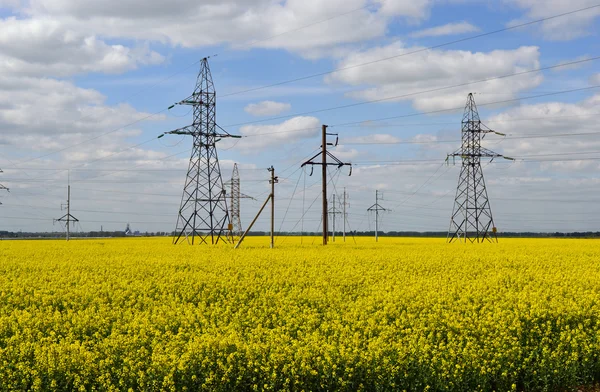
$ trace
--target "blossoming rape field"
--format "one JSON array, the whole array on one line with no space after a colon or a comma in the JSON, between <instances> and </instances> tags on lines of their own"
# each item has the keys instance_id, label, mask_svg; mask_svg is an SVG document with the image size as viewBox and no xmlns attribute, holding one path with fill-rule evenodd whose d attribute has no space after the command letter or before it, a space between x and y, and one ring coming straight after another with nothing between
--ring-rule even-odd
<instances>
[{"instance_id":1,"label":"blossoming rape field","mask_svg":"<svg viewBox=\"0 0 600 392\"><path fill-rule=\"evenodd\" d=\"M266 238L249 238L238 251L226 246L172 246L169 238L60 241L0 241L0 390L175 390L414 391L567 391L579 385L590 385L600 380L600 241L588 240L524 240L502 239L500 243L476 245L446 244L443 239L380 239L379 243L363 238L322 248L317 241L289 237L270 250Z\"/></svg>"}]
</instances>

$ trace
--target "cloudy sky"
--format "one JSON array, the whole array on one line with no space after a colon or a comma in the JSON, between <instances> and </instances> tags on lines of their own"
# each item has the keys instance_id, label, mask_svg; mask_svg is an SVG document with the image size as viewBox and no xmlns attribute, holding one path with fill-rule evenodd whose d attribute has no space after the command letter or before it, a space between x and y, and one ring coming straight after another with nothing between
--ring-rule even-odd
<instances>
[{"instance_id":1,"label":"cloudy sky","mask_svg":"<svg viewBox=\"0 0 600 392\"><path fill-rule=\"evenodd\" d=\"M380 204L390 210L382 215L382 230L448 230L461 162L444 163L447 154L459 148L461 117L467 94L473 91L483 123L507 136L487 135L484 147L517 159L486 161L483 166L496 225L500 231L559 231L600 230L600 125L600 69L599 8L594 0L326 0L172 0L0 0L0 181L10 192L0 191L0 230L50 231L63 229L52 220L63 215L68 180L72 188L72 211L83 230L123 230L127 223L139 231L173 231L191 148L190 138L171 135L157 139L162 133L191 123L189 107L166 108L192 93L201 57L208 56L217 92L217 123L229 132L245 137L218 143L223 179L229 179L234 161L240 166L242 192L255 198L242 200L242 224L250 221L269 192L267 167L273 165L281 180L277 188L276 229L318 231L320 171L302 170L299 165L317 152L321 124L330 124L330 132L339 134L339 145L331 151L342 160L353 163L352 177L346 168L331 170L330 193L348 193L348 230L374 229L374 216L366 211L375 201L375 189L383 192ZM259 219L256 229L267 229L268 216Z\"/></svg>"}]
</instances>

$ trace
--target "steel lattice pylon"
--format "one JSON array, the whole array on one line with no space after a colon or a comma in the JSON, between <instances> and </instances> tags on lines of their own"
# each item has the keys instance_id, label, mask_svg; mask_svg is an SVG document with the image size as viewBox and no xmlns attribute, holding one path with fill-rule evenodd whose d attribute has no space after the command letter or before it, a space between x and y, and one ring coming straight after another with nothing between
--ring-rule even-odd
<instances>
[{"instance_id":1,"label":"steel lattice pylon","mask_svg":"<svg viewBox=\"0 0 600 392\"><path fill-rule=\"evenodd\" d=\"M225 183L225 185L229 185L231 189L230 194L230 218L232 225L231 235L234 237L241 237L244 231L241 222L241 199L249 199L256 200L252 197L241 193L241 182L237 163L234 164L231 180Z\"/></svg>"},{"instance_id":2,"label":"steel lattice pylon","mask_svg":"<svg viewBox=\"0 0 600 392\"><path fill-rule=\"evenodd\" d=\"M462 158L462 165L447 239L449 243L454 241L465 242L482 242L486 241L497 242L497 237L481 165L481 158L491 158L504 157L502 155L481 147L482 138L488 133L494 133L504 136L504 134L490 130L481 123L477 108L472 94L469 94L462 121L462 145L459 150L447 156L454 158L458 157Z\"/></svg>"},{"instance_id":3,"label":"steel lattice pylon","mask_svg":"<svg viewBox=\"0 0 600 392\"><path fill-rule=\"evenodd\" d=\"M190 105L193 109L193 124L188 126L171 131L165 134L188 135L193 136L193 147L179 211L173 244L185 241L194 245L197 236L200 243L216 244L220 241L229 241L230 224L226 193L223 183L218 158L216 144L223 137L237 137L226 132L216 124L216 95L207 57L200 61L201 66L194 92L191 96L176 104L183 105Z\"/></svg>"},{"instance_id":4,"label":"steel lattice pylon","mask_svg":"<svg viewBox=\"0 0 600 392\"><path fill-rule=\"evenodd\" d=\"M0 184L0 190L4 190L8 191L10 189L4 186L5 185ZM0 173L4 173L3 172L0 168ZM2 204L0 201L0 205Z\"/></svg>"},{"instance_id":5,"label":"steel lattice pylon","mask_svg":"<svg viewBox=\"0 0 600 392\"><path fill-rule=\"evenodd\" d=\"M231 182L231 222L233 227L232 234L235 236L239 237L243 234L243 230L241 222L240 213L240 200L241 196L240 183L240 178L237 163L234 164Z\"/></svg>"}]
</instances>

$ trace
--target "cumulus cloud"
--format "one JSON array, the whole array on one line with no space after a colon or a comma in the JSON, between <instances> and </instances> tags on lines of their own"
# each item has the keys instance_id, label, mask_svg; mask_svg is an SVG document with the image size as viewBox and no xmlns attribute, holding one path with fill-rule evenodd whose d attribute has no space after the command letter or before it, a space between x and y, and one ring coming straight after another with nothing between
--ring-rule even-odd
<instances>
[{"instance_id":1,"label":"cumulus cloud","mask_svg":"<svg viewBox=\"0 0 600 392\"><path fill-rule=\"evenodd\" d=\"M390 15L402 15L411 18L416 21L421 20L427 17L433 2L432 0L419 0L415 1L405 0L376 0L376 3L381 4L381 10L383 14Z\"/></svg>"},{"instance_id":2,"label":"cumulus cloud","mask_svg":"<svg viewBox=\"0 0 600 392\"><path fill-rule=\"evenodd\" d=\"M127 0L123 1L107 0L100 3L93 0L31 0L24 12L31 18L54 18L78 31L94 32L103 36L155 41L190 47L230 44L238 48L251 47L284 48L311 57L330 54L324 49L365 41L385 35L388 26L395 17L407 18L413 21L422 21L428 14L433 2L429 0L378 0L371 5L367 0L332 0L325 2L318 0L288 0L280 3L267 0L211 0L199 2L191 0L178 0L167 2L156 0ZM307 25L311 25L310 29L299 29Z\"/></svg>"},{"instance_id":3,"label":"cumulus cloud","mask_svg":"<svg viewBox=\"0 0 600 392\"><path fill-rule=\"evenodd\" d=\"M435 37L442 36L463 34L467 33L480 31L479 28L465 21L462 22L445 24L445 25L435 27L417 31L409 35L414 38L431 37Z\"/></svg>"},{"instance_id":4,"label":"cumulus cloud","mask_svg":"<svg viewBox=\"0 0 600 392\"><path fill-rule=\"evenodd\" d=\"M156 64L164 61L164 57L158 53L151 50L146 46L131 48L121 45L109 45L92 34L85 34L68 28L61 22L49 19L19 19L12 17L0 21L0 29L3 33L0 37L0 69L3 74L34 76L56 76L61 77L90 72L119 73L137 68L139 65Z\"/></svg>"},{"instance_id":5,"label":"cumulus cloud","mask_svg":"<svg viewBox=\"0 0 600 392\"><path fill-rule=\"evenodd\" d=\"M139 119L149 116L149 113L138 112L128 104L123 104L111 106L105 104L105 97L96 90L79 88L71 82L45 78L19 77L0 77L0 91L6 92L0 95L0 125L3 130L2 136L8 142L12 141L16 142L14 135L44 135L50 137L60 134L72 134L77 133L88 135L98 132L110 130L132 122L132 119ZM151 118L157 120L163 119L162 114Z\"/></svg>"},{"instance_id":6,"label":"cumulus cloud","mask_svg":"<svg viewBox=\"0 0 600 392\"><path fill-rule=\"evenodd\" d=\"M247 105L244 109L246 112L254 116L272 116L277 115L290 110L291 108L291 104L272 101L263 101L261 102Z\"/></svg>"},{"instance_id":7,"label":"cumulus cloud","mask_svg":"<svg viewBox=\"0 0 600 392\"><path fill-rule=\"evenodd\" d=\"M354 86L367 87L350 93L351 97L363 100L376 100L393 98L388 101L412 101L414 107L423 111L446 109L463 106L466 94L475 91L481 93L503 91L508 99L514 97L520 92L536 87L542 82L543 78L540 74L530 74L479 83L463 87L420 94L424 91L437 88L476 81L538 68L540 55L537 47L522 47L512 50L496 50L489 52L473 52L461 50L430 50L377 63L378 66L350 67L355 64L360 64L391 57L421 49L420 47L404 47L400 42L355 53L342 60L338 65L339 71L327 77L326 81L330 83L342 83Z\"/></svg>"},{"instance_id":8,"label":"cumulus cloud","mask_svg":"<svg viewBox=\"0 0 600 392\"><path fill-rule=\"evenodd\" d=\"M370 134L372 135L344 138L341 144L348 143L346 144L359 143L397 143L401 141L401 139L389 134Z\"/></svg>"},{"instance_id":9,"label":"cumulus cloud","mask_svg":"<svg viewBox=\"0 0 600 392\"><path fill-rule=\"evenodd\" d=\"M580 170L584 168L598 168L598 162L583 159L597 156L596 152L600 151L600 143L595 135L600 132L600 126L592 120L597 114L600 101L600 95L596 95L577 103L550 102L520 106L491 117L487 122L488 127L508 135L507 139L500 145L507 156L537 161L565 159L565 162L540 162L540 167L544 169L553 168L568 171ZM534 138L526 138L529 136L537 136ZM567 135L558 137L552 135ZM577 162L578 157L583 160Z\"/></svg>"},{"instance_id":10,"label":"cumulus cloud","mask_svg":"<svg viewBox=\"0 0 600 392\"><path fill-rule=\"evenodd\" d=\"M242 152L247 152L258 151L268 147L289 145L302 139L316 137L321 129L319 119L314 117L301 116L289 119L280 124L266 125L250 125L242 126L239 131L243 138L235 147Z\"/></svg>"},{"instance_id":11,"label":"cumulus cloud","mask_svg":"<svg viewBox=\"0 0 600 392\"><path fill-rule=\"evenodd\" d=\"M544 37L551 40L569 40L581 37L589 34L589 31L594 22L600 15L600 7L595 7L585 11L575 13L558 18L551 19L543 22L539 28ZM540 19L580 9L597 5L596 0L574 0L570 1L556 0L504 0L505 2L525 10L526 14L524 19L512 21L509 25L519 24L531 20Z\"/></svg>"}]
</instances>

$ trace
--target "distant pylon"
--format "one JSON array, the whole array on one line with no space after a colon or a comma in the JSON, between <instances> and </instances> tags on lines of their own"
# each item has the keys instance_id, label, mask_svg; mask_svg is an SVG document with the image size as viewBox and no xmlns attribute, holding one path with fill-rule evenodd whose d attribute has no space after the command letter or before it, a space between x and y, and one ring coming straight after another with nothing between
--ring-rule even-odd
<instances>
[{"instance_id":1,"label":"distant pylon","mask_svg":"<svg viewBox=\"0 0 600 392\"><path fill-rule=\"evenodd\" d=\"M0 190L4 190L9 191L9 188L5 187L4 185L0 184ZM3 172L0 168L0 173L4 173ZM2 204L0 201L0 205Z\"/></svg>"},{"instance_id":2,"label":"distant pylon","mask_svg":"<svg viewBox=\"0 0 600 392\"><path fill-rule=\"evenodd\" d=\"M374 211L375 213L375 224L376 222L375 231L375 236L376 242L378 242L379 220L379 215L380 211L390 211L379 204L379 200L381 200L378 189L377 191L376 189L376 198L375 201L377 202L367 209L368 212Z\"/></svg>"},{"instance_id":3,"label":"distant pylon","mask_svg":"<svg viewBox=\"0 0 600 392\"><path fill-rule=\"evenodd\" d=\"M79 220L73 216L70 212L70 185L68 185L68 196L66 206L61 206L61 208L65 207L67 212L67 213L60 218L55 220L61 222L65 222L66 226L66 240L69 241L70 239L70 226L71 222L79 222Z\"/></svg>"},{"instance_id":4,"label":"distant pylon","mask_svg":"<svg viewBox=\"0 0 600 392\"><path fill-rule=\"evenodd\" d=\"M344 211L340 211L337 207L339 200L336 196L335 192L332 196L332 201L331 203L332 207L331 207L328 212L332 217L333 226L332 224L332 239L334 243L335 241L336 227L336 215L342 215Z\"/></svg>"},{"instance_id":5,"label":"distant pylon","mask_svg":"<svg viewBox=\"0 0 600 392\"><path fill-rule=\"evenodd\" d=\"M207 57L200 61L200 70L194 92L191 96L170 107L177 105L190 105L193 109L193 124L166 133L166 134L185 135L193 136L193 146L178 216L173 244L185 241L190 244L194 244L197 236L199 243L216 244L220 241L230 241L229 233L232 229L227 204L226 191L223 184L217 153L216 143L223 138L231 137L240 138L226 132L216 124L216 95Z\"/></svg>"},{"instance_id":6,"label":"distant pylon","mask_svg":"<svg viewBox=\"0 0 600 392\"><path fill-rule=\"evenodd\" d=\"M239 172L238 168L237 163L234 163L233 171L231 180L226 184L230 185L231 189L230 195L231 201L231 206L230 210L232 229L232 235L235 237L240 237L243 233L243 228L241 222L241 211L240 202L242 198L251 199L255 199L252 197L241 193L241 184Z\"/></svg>"},{"instance_id":7,"label":"distant pylon","mask_svg":"<svg viewBox=\"0 0 600 392\"><path fill-rule=\"evenodd\" d=\"M469 93L462 121L462 143L461 148L447 157L462 158L462 163L449 231L447 237L448 243L456 240L460 242L485 242L483 241L497 242L497 231L494 223L481 165L481 158L497 158L512 159L482 147L481 142L487 133L494 133L505 137L504 134L491 130L481 123L477 108L472 93Z\"/></svg>"}]
</instances>

